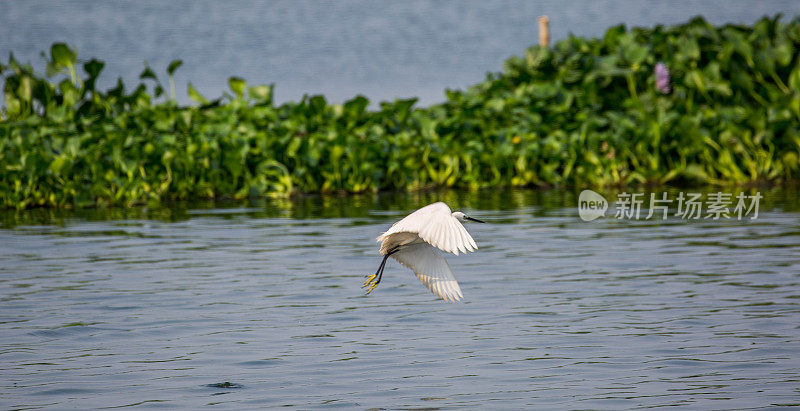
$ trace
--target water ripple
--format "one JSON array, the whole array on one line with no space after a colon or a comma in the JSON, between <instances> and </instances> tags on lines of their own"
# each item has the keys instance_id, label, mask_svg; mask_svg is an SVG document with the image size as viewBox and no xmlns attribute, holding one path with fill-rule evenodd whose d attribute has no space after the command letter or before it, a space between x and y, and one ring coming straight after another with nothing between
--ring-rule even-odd
<instances>
[{"instance_id":1,"label":"water ripple","mask_svg":"<svg viewBox=\"0 0 800 411\"><path fill-rule=\"evenodd\" d=\"M92 408L140 406L262 408L281 406L367 408L621 408L677 406L696 408L744 408L796 405L800 396L800 291L800 213L771 208L753 222L631 222L608 220L582 223L569 208L526 207L511 209L490 206L473 208L493 223L469 227L481 247L478 253L449 258L467 300L460 304L441 304L407 270L392 262L381 285L369 296L362 295L361 280L380 263L374 238L402 213L393 207L354 211L354 217L323 218L324 208L295 219L274 215L255 207L188 211L189 218L176 221L137 219L99 221L74 218L62 225L24 225L0 231L0 367L3 371L0 405L4 408Z\"/></svg>"}]
</instances>

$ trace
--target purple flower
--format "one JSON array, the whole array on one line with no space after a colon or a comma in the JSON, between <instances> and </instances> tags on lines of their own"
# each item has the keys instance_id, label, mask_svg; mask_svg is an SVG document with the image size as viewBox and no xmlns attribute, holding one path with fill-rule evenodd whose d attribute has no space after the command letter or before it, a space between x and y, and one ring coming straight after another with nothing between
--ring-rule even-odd
<instances>
[{"instance_id":1,"label":"purple flower","mask_svg":"<svg viewBox=\"0 0 800 411\"><path fill-rule=\"evenodd\" d=\"M670 85L670 77L668 68L662 62L658 62L655 67L654 71L656 78L656 89L663 94L667 94L671 92Z\"/></svg>"}]
</instances>

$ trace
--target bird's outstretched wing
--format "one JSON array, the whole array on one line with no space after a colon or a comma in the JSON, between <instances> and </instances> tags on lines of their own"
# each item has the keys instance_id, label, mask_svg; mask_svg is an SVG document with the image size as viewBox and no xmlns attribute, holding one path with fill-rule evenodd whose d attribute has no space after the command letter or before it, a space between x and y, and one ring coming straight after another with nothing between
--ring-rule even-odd
<instances>
[{"instance_id":1,"label":"bird's outstretched wing","mask_svg":"<svg viewBox=\"0 0 800 411\"><path fill-rule=\"evenodd\" d=\"M411 269L420 280L424 284L428 287L430 291L447 301L459 301L463 296L459 286L445 258L438 253L431 245L424 243L420 243L405 247L390 256L403 265Z\"/></svg>"},{"instance_id":2,"label":"bird's outstretched wing","mask_svg":"<svg viewBox=\"0 0 800 411\"><path fill-rule=\"evenodd\" d=\"M458 219L452 216L451 210L445 203L437 202L424 207L410 214L395 224L378 238L379 242L390 235L399 232L408 232L417 234L420 238L433 246L456 255L461 253L472 252L478 248L476 243Z\"/></svg>"}]
</instances>

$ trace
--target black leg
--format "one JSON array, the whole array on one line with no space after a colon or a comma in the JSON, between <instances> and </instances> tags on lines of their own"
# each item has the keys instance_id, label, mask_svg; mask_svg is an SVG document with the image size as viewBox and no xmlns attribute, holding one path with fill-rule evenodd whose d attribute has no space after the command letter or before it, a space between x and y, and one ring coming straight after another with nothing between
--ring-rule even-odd
<instances>
[{"instance_id":1,"label":"black leg","mask_svg":"<svg viewBox=\"0 0 800 411\"><path fill-rule=\"evenodd\" d=\"M385 255L381 264L379 267L378 271L376 273L377 277L374 283L377 286L380 282L382 278L382 275L385 269L387 259L391 255L387 253L387 255Z\"/></svg>"},{"instance_id":2,"label":"black leg","mask_svg":"<svg viewBox=\"0 0 800 411\"><path fill-rule=\"evenodd\" d=\"M386 255L385 255L378 269L373 277L377 277L378 279L376 283L380 281L380 278L385 267L389 254L388 254Z\"/></svg>"},{"instance_id":3,"label":"black leg","mask_svg":"<svg viewBox=\"0 0 800 411\"><path fill-rule=\"evenodd\" d=\"M384 257L383 261L379 269L379 274L378 272L377 280L375 283L376 285L380 283L387 259L390 256L396 252L399 251L399 246L393 249L387 253Z\"/></svg>"},{"instance_id":4,"label":"black leg","mask_svg":"<svg viewBox=\"0 0 800 411\"><path fill-rule=\"evenodd\" d=\"M400 247L398 246L388 252L384 257L378 269L374 275L369 275L362 288L369 287L366 293L368 294L381 282L383 272L385 268L388 257L398 251Z\"/></svg>"}]
</instances>

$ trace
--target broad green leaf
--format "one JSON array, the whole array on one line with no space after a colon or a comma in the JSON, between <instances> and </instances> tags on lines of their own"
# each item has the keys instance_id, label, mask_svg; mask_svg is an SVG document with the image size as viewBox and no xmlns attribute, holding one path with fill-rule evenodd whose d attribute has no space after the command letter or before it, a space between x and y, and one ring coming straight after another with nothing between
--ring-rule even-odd
<instances>
[{"instance_id":1,"label":"broad green leaf","mask_svg":"<svg viewBox=\"0 0 800 411\"><path fill-rule=\"evenodd\" d=\"M208 100L190 83L188 83L187 88L187 92L189 97L194 101L198 103L207 104Z\"/></svg>"},{"instance_id":2,"label":"broad green leaf","mask_svg":"<svg viewBox=\"0 0 800 411\"><path fill-rule=\"evenodd\" d=\"M800 64L793 69L789 75L788 83L789 87L797 93L800 93Z\"/></svg>"},{"instance_id":3,"label":"broad green leaf","mask_svg":"<svg viewBox=\"0 0 800 411\"><path fill-rule=\"evenodd\" d=\"M352 116L357 116L362 114L365 110L369 103L369 101L365 96L359 95L354 98L344 103L344 110Z\"/></svg>"},{"instance_id":4,"label":"broad green leaf","mask_svg":"<svg viewBox=\"0 0 800 411\"><path fill-rule=\"evenodd\" d=\"M272 103L273 85L257 85L249 88L248 93L250 97L260 103L268 104Z\"/></svg>"},{"instance_id":5,"label":"broad green leaf","mask_svg":"<svg viewBox=\"0 0 800 411\"><path fill-rule=\"evenodd\" d=\"M238 99L244 99L244 92L246 88L246 81L238 77L230 77L228 81L230 89L234 92Z\"/></svg>"},{"instance_id":6,"label":"broad green leaf","mask_svg":"<svg viewBox=\"0 0 800 411\"><path fill-rule=\"evenodd\" d=\"M51 47L51 55L52 61L56 67L67 67L72 66L76 63L77 54L74 50L70 49L65 43L54 43Z\"/></svg>"},{"instance_id":7,"label":"broad green leaf","mask_svg":"<svg viewBox=\"0 0 800 411\"><path fill-rule=\"evenodd\" d=\"M151 68L145 62L145 69L140 73L139 78L142 79L152 79L158 81L157 77Z\"/></svg>"},{"instance_id":8,"label":"broad green leaf","mask_svg":"<svg viewBox=\"0 0 800 411\"><path fill-rule=\"evenodd\" d=\"M101 61L94 58L84 64L83 67L86 73L92 78L97 78L104 67L105 63Z\"/></svg>"},{"instance_id":9,"label":"broad green leaf","mask_svg":"<svg viewBox=\"0 0 800 411\"><path fill-rule=\"evenodd\" d=\"M174 60L168 65L167 72L169 76L172 76L177 69L183 64L183 60L177 59L179 60Z\"/></svg>"}]
</instances>

